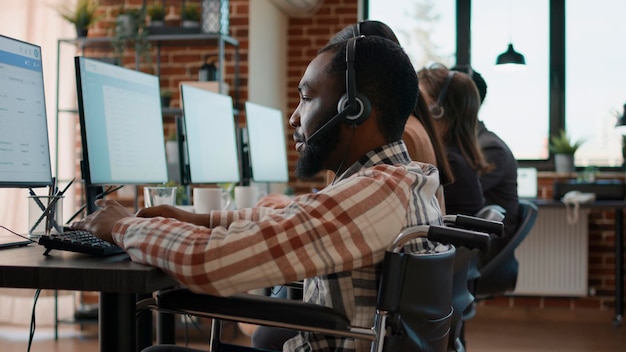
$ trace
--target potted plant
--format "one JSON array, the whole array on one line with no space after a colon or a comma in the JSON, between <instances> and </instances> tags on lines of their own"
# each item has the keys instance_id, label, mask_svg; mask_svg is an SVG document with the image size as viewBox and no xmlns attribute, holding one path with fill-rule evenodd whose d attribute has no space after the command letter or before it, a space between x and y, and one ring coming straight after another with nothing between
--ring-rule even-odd
<instances>
[{"instance_id":1,"label":"potted plant","mask_svg":"<svg viewBox=\"0 0 626 352\"><path fill-rule=\"evenodd\" d=\"M122 38L128 39L135 38L140 28L140 23L143 16L141 16L143 10L134 8L127 9L122 6L116 18L115 27L115 32L117 37Z\"/></svg>"},{"instance_id":2,"label":"potted plant","mask_svg":"<svg viewBox=\"0 0 626 352\"><path fill-rule=\"evenodd\" d=\"M157 1L147 6L146 10L148 15L150 19L150 26L157 27L161 27L164 25L165 11L164 5L159 1Z\"/></svg>"},{"instance_id":3,"label":"potted plant","mask_svg":"<svg viewBox=\"0 0 626 352\"><path fill-rule=\"evenodd\" d=\"M95 23L101 16L96 14L98 7L98 0L78 0L74 8L69 7L68 5L64 5L58 8L58 12L62 18L75 25L77 37L83 37L87 36L89 27Z\"/></svg>"},{"instance_id":4,"label":"potted plant","mask_svg":"<svg viewBox=\"0 0 626 352\"><path fill-rule=\"evenodd\" d=\"M166 88L164 88L160 90L160 95L162 107L168 108L170 105L172 95L173 94L171 90Z\"/></svg>"},{"instance_id":5,"label":"potted plant","mask_svg":"<svg viewBox=\"0 0 626 352\"><path fill-rule=\"evenodd\" d=\"M182 23L182 27L192 28L195 27L199 27L200 16L200 12L199 8L195 5L191 4L186 4L182 9L181 15Z\"/></svg>"},{"instance_id":6,"label":"potted plant","mask_svg":"<svg viewBox=\"0 0 626 352\"><path fill-rule=\"evenodd\" d=\"M555 171L558 172L570 173L575 170L574 161L574 154L585 141L581 139L574 141L570 139L565 130L560 130L558 134L551 136L550 141L549 148L555 155Z\"/></svg>"},{"instance_id":7,"label":"potted plant","mask_svg":"<svg viewBox=\"0 0 626 352\"><path fill-rule=\"evenodd\" d=\"M125 8L123 3L115 20L113 32L112 43L118 62L121 66L125 49L129 43L134 44L134 49L137 56L145 59L145 61L150 61L149 52L150 46L147 37L147 32L145 22L146 7L136 8Z\"/></svg>"}]
</instances>

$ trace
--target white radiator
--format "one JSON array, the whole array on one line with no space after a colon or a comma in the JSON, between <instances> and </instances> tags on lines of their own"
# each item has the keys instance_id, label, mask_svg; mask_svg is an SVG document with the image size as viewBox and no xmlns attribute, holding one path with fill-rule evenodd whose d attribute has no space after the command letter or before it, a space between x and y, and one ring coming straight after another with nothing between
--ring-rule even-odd
<instances>
[{"instance_id":1,"label":"white radiator","mask_svg":"<svg viewBox=\"0 0 626 352\"><path fill-rule=\"evenodd\" d=\"M589 209L579 209L578 219L575 224L569 224L566 217L566 210L562 208L552 208L540 207L536 223L531 231L517 249L515 253L519 263L519 275L514 295L567 296L586 296L588 291L588 219Z\"/></svg>"}]
</instances>

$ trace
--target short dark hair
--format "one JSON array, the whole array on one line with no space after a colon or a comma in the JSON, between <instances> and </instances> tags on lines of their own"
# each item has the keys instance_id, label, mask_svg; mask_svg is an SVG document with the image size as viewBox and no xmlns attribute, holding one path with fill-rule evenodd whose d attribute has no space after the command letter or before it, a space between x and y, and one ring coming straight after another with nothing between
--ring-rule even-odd
<instances>
[{"instance_id":1,"label":"short dark hair","mask_svg":"<svg viewBox=\"0 0 626 352\"><path fill-rule=\"evenodd\" d=\"M481 74L473 69L470 65L456 65L449 70L455 71L462 72L469 75L472 79L478 90L480 98L480 103L483 103L487 93L487 85Z\"/></svg>"},{"instance_id":2,"label":"short dark hair","mask_svg":"<svg viewBox=\"0 0 626 352\"><path fill-rule=\"evenodd\" d=\"M327 44L328 45L334 44L345 41L353 37L362 35L367 36L379 36L391 40L400 45L399 41L392 29L389 26L382 22L374 20L365 20L345 27L334 35Z\"/></svg>"},{"instance_id":3,"label":"short dark hair","mask_svg":"<svg viewBox=\"0 0 626 352\"><path fill-rule=\"evenodd\" d=\"M368 97L374 110L380 113L379 127L388 143L401 139L405 124L416 103L418 92L418 84L417 75L407 55L399 45L387 39L380 37L372 36L359 38L356 43L354 67L355 71L357 91ZM323 47L318 53L330 52L335 53L327 68L329 75L337 77L337 82L345 82L346 62L346 41ZM341 87L345 90L345 83L341 83Z\"/></svg>"}]
</instances>

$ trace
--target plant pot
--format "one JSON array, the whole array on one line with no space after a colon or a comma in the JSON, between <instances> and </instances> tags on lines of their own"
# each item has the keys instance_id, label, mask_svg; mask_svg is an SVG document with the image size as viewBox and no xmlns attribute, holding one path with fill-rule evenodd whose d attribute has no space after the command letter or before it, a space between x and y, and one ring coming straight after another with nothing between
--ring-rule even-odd
<instances>
[{"instance_id":1,"label":"plant pot","mask_svg":"<svg viewBox=\"0 0 626 352\"><path fill-rule=\"evenodd\" d=\"M119 38L134 38L138 30L138 25L137 21L133 15L127 14L119 14L116 19L116 33Z\"/></svg>"},{"instance_id":2,"label":"plant pot","mask_svg":"<svg viewBox=\"0 0 626 352\"><path fill-rule=\"evenodd\" d=\"M167 96L161 96L161 103L162 107L167 108L171 107L170 106L171 101L171 97Z\"/></svg>"},{"instance_id":3,"label":"plant pot","mask_svg":"<svg viewBox=\"0 0 626 352\"><path fill-rule=\"evenodd\" d=\"M575 168L574 161L574 154L555 154L555 171L558 173L570 173L574 172Z\"/></svg>"},{"instance_id":4,"label":"plant pot","mask_svg":"<svg viewBox=\"0 0 626 352\"><path fill-rule=\"evenodd\" d=\"M77 38L82 38L87 37L88 33L88 28L84 28L80 26L76 26L76 30Z\"/></svg>"}]
</instances>

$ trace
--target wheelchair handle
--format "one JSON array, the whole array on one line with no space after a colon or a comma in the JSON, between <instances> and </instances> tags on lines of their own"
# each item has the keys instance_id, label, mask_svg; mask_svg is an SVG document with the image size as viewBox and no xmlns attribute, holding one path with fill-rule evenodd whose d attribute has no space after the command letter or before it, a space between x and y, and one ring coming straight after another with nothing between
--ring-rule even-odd
<instances>
[{"instance_id":1,"label":"wheelchair handle","mask_svg":"<svg viewBox=\"0 0 626 352\"><path fill-rule=\"evenodd\" d=\"M466 247L471 249L476 248L484 252L489 249L491 239L488 234L459 228L433 225L420 225L404 229L400 234L398 234L393 242L387 249L387 251L396 253L401 251L402 247L407 243L412 240L419 237L427 237L429 240L453 245Z\"/></svg>"},{"instance_id":2,"label":"wheelchair handle","mask_svg":"<svg viewBox=\"0 0 626 352\"><path fill-rule=\"evenodd\" d=\"M501 237L503 233L504 227L503 223L500 221L496 221L472 216L462 215L448 215L444 216L444 223L448 223L452 226L460 228L465 229L483 232L496 235L496 236Z\"/></svg>"}]
</instances>

